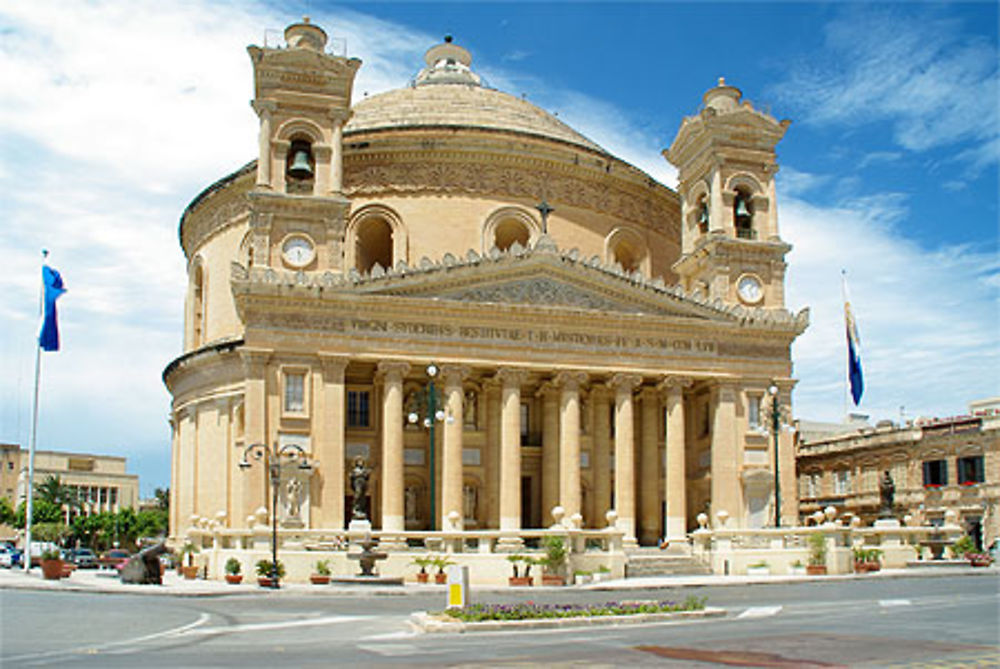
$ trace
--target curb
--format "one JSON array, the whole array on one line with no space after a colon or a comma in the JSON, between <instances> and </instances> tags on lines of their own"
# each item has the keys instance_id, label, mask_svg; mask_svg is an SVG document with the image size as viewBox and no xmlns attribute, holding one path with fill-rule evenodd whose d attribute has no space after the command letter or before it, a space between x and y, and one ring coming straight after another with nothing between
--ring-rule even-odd
<instances>
[{"instance_id":1,"label":"curb","mask_svg":"<svg viewBox=\"0 0 1000 669\"><path fill-rule=\"evenodd\" d=\"M628 624L637 624L723 617L728 616L728 610L720 608L707 607L703 610L695 611L604 616L587 616L564 618L549 618L526 620L464 622L459 620L449 620L444 614L433 615L425 611L417 612L411 615L409 622L418 631L426 633L455 633L501 631L513 631L529 629L546 629L570 627L612 626Z\"/></svg>"}]
</instances>

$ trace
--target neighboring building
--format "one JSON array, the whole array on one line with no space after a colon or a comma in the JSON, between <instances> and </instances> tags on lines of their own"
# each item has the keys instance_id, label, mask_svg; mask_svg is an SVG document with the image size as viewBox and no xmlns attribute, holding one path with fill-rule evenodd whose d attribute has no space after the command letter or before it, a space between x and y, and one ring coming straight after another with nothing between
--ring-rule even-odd
<instances>
[{"instance_id":1,"label":"neighboring building","mask_svg":"<svg viewBox=\"0 0 1000 669\"><path fill-rule=\"evenodd\" d=\"M116 511L126 508L135 508L138 502L139 484L137 475L126 473L126 457L50 451L35 450L34 482L36 487L50 476L58 477L61 484L74 488L81 502L80 508L71 512L72 516L77 513L88 514L104 511ZM25 502L28 476L28 451L24 450L20 452L20 469L17 481L16 505Z\"/></svg>"},{"instance_id":2,"label":"neighboring building","mask_svg":"<svg viewBox=\"0 0 1000 669\"><path fill-rule=\"evenodd\" d=\"M373 526L384 531L491 528L511 531L548 526L557 504L587 527L602 527L612 507L629 543L684 537L701 511L729 513L731 527L761 527L772 517L774 454L760 415L767 387L776 382L782 405L791 411L791 344L809 323L807 310L792 315L783 304L787 245L778 234L775 147L789 126L756 109L723 80L704 95L700 112L684 120L665 157L679 169L679 190L666 187L523 99L486 87L471 67L471 55L448 39L430 49L412 86L350 102L358 60L326 52L326 32L307 22L287 27L284 47L249 47L260 127L259 158L211 185L193 200L181 217L179 237L188 265L184 352L163 371L172 399L171 527L178 538L200 517L241 529L259 507L271 508L262 464L238 468L246 446L265 443L304 449L312 469L286 466L278 517L285 527L344 529L353 501L347 470L358 455L373 469L368 505ZM424 421L431 364L443 418L431 445ZM781 431L782 488L792 490L795 482L791 433ZM786 495L782 515L798 518L795 495Z\"/></svg>"},{"instance_id":3,"label":"neighboring building","mask_svg":"<svg viewBox=\"0 0 1000 669\"><path fill-rule=\"evenodd\" d=\"M864 525L877 519L879 504L879 477L888 470L895 485L896 517L912 516L914 523L942 524L947 510L955 510L959 522L980 545L988 545L1000 536L1000 399L970 403L970 415L940 419L918 419L900 427L884 420L874 428L862 427L834 436L798 440L796 451L799 482L800 512L803 518L831 504L839 510L859 517Z\"/></svg>"},{"instance_id":4,"label":"neighboring building","mask_svg":"<svg viewBox=\"0 0 1000 669\"><path fill-rule=\"evenodd\" d=\"M20 472L20 446L16 444L0 444L0 496L6 498L15 508L17 503L17 485Z\"/></svg>"}]
</instances>

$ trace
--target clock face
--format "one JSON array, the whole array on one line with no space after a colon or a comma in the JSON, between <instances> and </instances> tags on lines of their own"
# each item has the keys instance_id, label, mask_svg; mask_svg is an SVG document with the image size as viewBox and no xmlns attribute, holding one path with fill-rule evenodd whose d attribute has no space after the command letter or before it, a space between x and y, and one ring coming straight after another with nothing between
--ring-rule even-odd
<instances>
[{"instance_id":1,"label":"clock face","mask_svg":"<svg viewBox=\"0 0 1000 669\"><path fill-rule=\"evenodd\" d=\"M748 304L757 304L763 299L763 290L761 282L757 277L750 275L745 275L739 279L737 286L737 291L739 296L742 301Z\"/></svg>"},{"instance_id":2,"label":"clock face","mask_svg":"<svg viewBox=\"0 0 1000 669\"><path fill-rule=\"evenodd\" d=\"M312 261L315 255L315 250L312 242L306 236L296 235L286 239L282 246L282 255L286 263L294 267L304 267Z\"/></svg>"}]
</instances>

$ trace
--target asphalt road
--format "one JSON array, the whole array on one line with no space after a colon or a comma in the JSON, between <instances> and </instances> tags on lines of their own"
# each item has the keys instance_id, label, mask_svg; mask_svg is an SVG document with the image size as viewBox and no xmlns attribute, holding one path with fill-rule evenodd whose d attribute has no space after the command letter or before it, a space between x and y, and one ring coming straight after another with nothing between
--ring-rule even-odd
<instances>
[{"instance_id":1,"label":"asphalt road","mask_svg":"<svg viewBox=\"0 0 1000 669\"><path fill-rule=\"evenodd\" d=\"M757 666L780 667L858 666L1000 666L1000 601L997 579L991 576L945 576L788 584L691 588L620 593L568 590L490 593L488 601L593 602L623 598L682 599L690 593L708 597L709 605L728 608L730 615L722 620L572 629L422 635L413 633L405 622L412 611L441 609L443 595L351 597L292 597L267 593L206 598L12 590L0 591L0 663L5 667L53 666L108 667L250 667L336 665L369 666L625 666Z\"/></svg>"}]
</instances>

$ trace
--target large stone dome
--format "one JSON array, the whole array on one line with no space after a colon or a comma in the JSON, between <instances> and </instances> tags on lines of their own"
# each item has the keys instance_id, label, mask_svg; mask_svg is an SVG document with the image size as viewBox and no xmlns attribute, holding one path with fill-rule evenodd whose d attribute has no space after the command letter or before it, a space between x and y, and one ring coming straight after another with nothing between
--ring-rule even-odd
<instances>
[{"instance_id":1,"label":"large stone dome","mask_svg":"<svg viewBox=\"0 0 1000 669\"><path fill-rule=\"evenodd\" d=\"M544 110L518 97L483 86L481 78L470 69L471 57L468 52L446 38L444 43L431 48L424 57L428 65L419 73L410 87L371 96L355 103L351 120L345 127L345 136L365 132L405 128L473 128L521 134L555 140L605 154L605 150Z\"/></svg>"}]
</instances>

